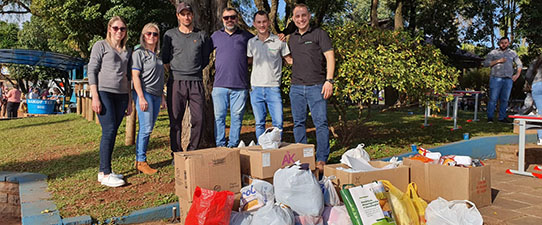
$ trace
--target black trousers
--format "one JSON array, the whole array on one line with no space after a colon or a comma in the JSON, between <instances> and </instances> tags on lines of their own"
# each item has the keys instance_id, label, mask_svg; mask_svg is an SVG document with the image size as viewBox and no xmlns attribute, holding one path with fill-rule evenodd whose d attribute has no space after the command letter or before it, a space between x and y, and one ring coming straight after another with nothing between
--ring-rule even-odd
<instances>
[{"instance_id":1,"label":"black trousers","mask_svg":"<svg viewBox=\"0 0 542 225\"><path fill-rule=\"evenodd\" d=\"M172 152L177 152L182 151L181 139L182 127L182 119L183 119L187 104L190 108L191 122L191 134L189 144L186 150L195 150L199 148L204 128L205 102L203 82L201 81L177 80L169 79L167 83L167 100L168 112L170 123L170 144Z\"/></svg>"},{"instance_id":2,"label":"black trousers","mask_svg":"<svg viewBox=\"0 0 542 225\"><path fill-rule=\"evenodd\" d=\"M18 109L20 105L20 102L8 102L7 105L7 110L6 108L7 113L7 117L10 118L17 118L18 116Z\"/></svg>"}]
</instances>

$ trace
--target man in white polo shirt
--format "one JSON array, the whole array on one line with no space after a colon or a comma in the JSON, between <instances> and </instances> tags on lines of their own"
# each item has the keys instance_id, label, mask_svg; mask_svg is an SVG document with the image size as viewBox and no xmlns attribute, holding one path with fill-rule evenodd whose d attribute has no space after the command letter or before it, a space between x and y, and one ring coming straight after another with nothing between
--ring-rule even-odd
<instances>
[{"instance_id":1,"label":"man in white polo shirt","mask_svg":"<svg viewBox=\"0 0 542 225\"><path fill-rule=\"evenodd\" d=\"M283 57L287 63L292 64L292 58L288 47L286 43L280 40L278 36L270 33L269 25L269 17L267 12L263 11L255 12L253 25L257 30L258 34L249 40L247 50L247 55L252 63L250 98L255 119L256 131L256 139L265 132L266 116L267 114L266 105L272 118L272 125L281 129L283 128L283 122L282 101L280 88Z\"/></svg>"}]
</instances>

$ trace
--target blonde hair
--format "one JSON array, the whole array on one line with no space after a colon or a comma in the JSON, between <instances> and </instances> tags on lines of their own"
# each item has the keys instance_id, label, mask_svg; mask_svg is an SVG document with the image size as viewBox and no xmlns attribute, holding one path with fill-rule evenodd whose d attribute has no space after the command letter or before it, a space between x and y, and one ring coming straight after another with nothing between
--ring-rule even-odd
<instances>
[{"instance_id":1,"label":"blonde hair","mask_svg":"<svg viewBox=\"0 0 542 225\"><path fill-rule=\"evenodd\" d=\"M154 54L158 54L160 50L160 30L157 24L155 23L147 23L143 28L141 32L140 39L140 46L146 49L147 47L147 45L144 38L145 33L151 28L157 29L156 30L158 34L158 40L156 44L155 49L153 49Z\"/></svg>"},{"instance_id":2,"label":"blonde hair","mask_svg":"<svg viewBox=\"0 0 542 225\"><path fill-rule=\"evenodd\" d=\"M107 30L106 40L112 47L113 45L111 38L110 28L114 22L119 21L121 21L125 26L127 26L126 21L125 23L124 19L119 16L114 16L109 20ZM126 44L128 37L128 31L127 27L126 27L125 36L121 41L120 46L123 50L126 50Z\"/></svg>"}]
</instances>

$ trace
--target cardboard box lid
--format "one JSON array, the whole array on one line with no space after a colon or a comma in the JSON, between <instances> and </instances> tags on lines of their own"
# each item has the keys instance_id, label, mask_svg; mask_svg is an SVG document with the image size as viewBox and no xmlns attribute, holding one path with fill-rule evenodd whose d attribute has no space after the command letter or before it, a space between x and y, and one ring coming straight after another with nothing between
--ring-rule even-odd
<instances>
[{"instance_id":1,"label":"cardboard box lid","mask_svg":"<svg viewBox=\"0 0 542 225\"><path fill-rule=\"evenodd\" d=\"M246 174L256 178L263 179L271 178L278 169L291 165L298 160L302 163L308 163L311 170L315 170L315 152L314 145L310 144L303 144L297 143L293 144L287 143L282 143L278 149L261 149L261 146L252 146L240 149L241 159L241 170L243 174Z\"/></svg>"},{"instance_id":2,"label":"cardboard box lid","mask_svg":"<svg viewBox=\"0 0 542 225\"><path fill-rule=\"evenodd\" d=\"M174 154L175 160L175 180L176 194L181 198L188 200L192 200L192 196L196 186L207 189L218 191L228 190L237 193L241 188L240 155L238 150L226 148L213 148L186 152L178 152Z\"/></svg>"}]
</instances>

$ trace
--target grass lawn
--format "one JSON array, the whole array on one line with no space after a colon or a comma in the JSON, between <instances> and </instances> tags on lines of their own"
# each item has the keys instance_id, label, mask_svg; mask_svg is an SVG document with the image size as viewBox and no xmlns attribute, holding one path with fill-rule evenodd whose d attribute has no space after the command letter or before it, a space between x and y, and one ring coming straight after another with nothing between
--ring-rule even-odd
<instances>
[{"instance_id":1,"label":"grass lawn","mask_svg":"<svg viewBox=\"0 0 542 225\"><path fill-rule=\"evenodd\" d=\"M166 111L161 111L155 129L151 137L148 155L148 160L152 167L159 169L159 173L151 176L135 173L133 166L135 155L135 146L124 146L124 123L120 129L113 155L112 167L115 172L124 174L128 184L119 188L110 188L99 185L96 178L99 162L99 143L101 128L93 122L88 122L79 115L71 114L0 121L0 166L0 171L18 171L44 173L48 176L49 189L63 217L70 217L82 215L88 215L100 221L115 216L122 216L135 210L169 203L178 200L174 193L174 170L170 163L169 136L169 123ZM466 123L465 121L472 118L472 113L461 112L459 123L462 129L454 131L449 130L453 127L453 121L430 117L429 123L433 126L423 128L423 111L420 107L408 110L380 113L374 112L371 121L353 130L356 134L353 143L346 147L334 139L331 140L331 149L330 162L337 162L344 151L361 143L365 143L367 151L375 158L388 156L410 151L410 144L417 144L428 148L462 139L462 133L469 132L471 137L507 134L512 134L512 125L499 123L487 124L483 112L478 115L483 118L481 122ZM251 111L246 111L241 138L248 144L254 137L254 123ZM284 142L293 142L292 121L289 109L285 109L285 117ZM308 141L315 144L314 128L308 127ZM328 117L332 126L337 120L337 116L330 108ZM412 116L407 111L413 111ZM312 122L307 123L312 127Z\"/></svg>"}]
</instances>

